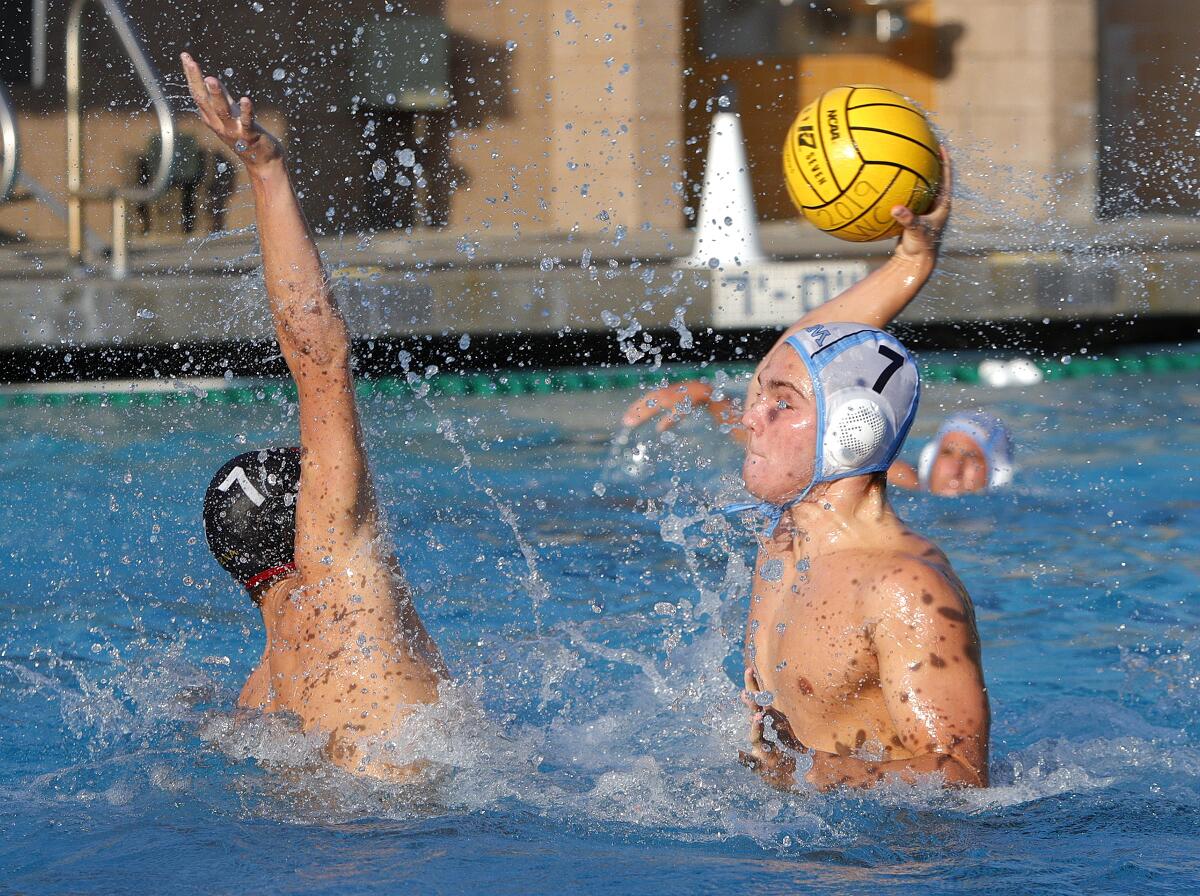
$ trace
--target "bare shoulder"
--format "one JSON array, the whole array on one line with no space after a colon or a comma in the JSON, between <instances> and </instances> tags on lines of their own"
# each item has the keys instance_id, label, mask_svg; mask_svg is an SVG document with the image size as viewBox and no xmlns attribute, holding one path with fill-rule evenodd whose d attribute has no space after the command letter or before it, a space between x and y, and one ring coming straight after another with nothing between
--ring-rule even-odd
<instances>
[{"instance_id":1,"label":"bare shoulder","mask_svg":"<svg viewBox=\"0 0 1200 896\"><path fill-rule=\"evenodd\" d=\"M350 604L356 607L381 603L386 606L394 602L398 590L403 590L403 576L399 566L391 552L389 540L380 532L359 532L354 537L341 539L337 553L321 557L317 568L301 569L303 588L306 593L320 596L324 604Z\"/></svg>"},{"instance_id":2,"label":"bare shoulder","mask_svg":"<svg viewBox=\"0 0 1200 896\"><path fill-rule=\"evenodd\" d=\"M919 536L910 535L892 549L863 555L861 559L860 600L865 614L872 618L880 619L898 615L907 618L921 618L934 628L946 625L974 627L974 613L968 593L943 552L931 542Z\"/></svg>"}]
</instances>

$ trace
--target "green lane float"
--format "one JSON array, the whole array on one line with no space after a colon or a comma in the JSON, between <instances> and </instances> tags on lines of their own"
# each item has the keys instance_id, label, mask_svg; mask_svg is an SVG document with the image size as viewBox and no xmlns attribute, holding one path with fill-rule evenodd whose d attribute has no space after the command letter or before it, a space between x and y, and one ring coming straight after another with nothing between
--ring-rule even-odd
<instances>
[{"instance_id":1,"label":"green lane float","mask_svg":"<svg viewBox=\"0 0 1200 896\"><path fill-rule=\"evenodd\" d=\"M657 368L617 367L551 370L504 370L491 373L439 373L427 378L390 377L357 380L356 395L364 400L402 398L421 393L441 398L538 396L559 393L580 393L659 386L699 378L710 379L722 374L731 379L750 374L752 363L709 363L700 365L674 365ZM78 405L101 407L160 407L201 402L237 406L261 403L280 404L297 400L294 384L269 382L250 386L243 382L206 388L190 384L179 388L140 388L135 384L78 383L66 387L58 385L0 387L0 408L51 407ZM1200 350L1184 352L1149 352L1123 354L1111 357L1079 356L1057 360L1043 359L1033 364L1045 381L1200 371ZM978 364L958 362L924 364L921 375L927 384L986 384Z\"/></svg>"}]
</instances>

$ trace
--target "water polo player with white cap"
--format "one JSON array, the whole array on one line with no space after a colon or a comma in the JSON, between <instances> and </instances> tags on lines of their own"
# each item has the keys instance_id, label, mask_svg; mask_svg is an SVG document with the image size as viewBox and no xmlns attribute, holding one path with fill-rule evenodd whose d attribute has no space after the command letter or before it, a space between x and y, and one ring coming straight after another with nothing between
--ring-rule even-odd
<instances>
[{"instance_id":1,"label":"water polo player with white cap","mask_svg":"<svg viewBox=\"0 0 1200 896\"><path fill-rule=\"evenodd\" d=\"M750 747L740 758L776 787L793 787L798 751L812 756L806 780L816 787L869 786L889 776L911 781L933 774L951 786L987 786L989 710L972 604L944 553L898 518L888 500L886 474L910 426L919 400L919 374L910 354L883 328L912 301L933 272L950 208L950 163L944 155L944 181L930 213L919 217L903 206L891 211L905 229L889 261L785 331L754 373L741 417L746 453L741 475L755 501L742 505L759 538L745 638L745 702L751 714Z\"/></svg>"},{"instance_id":2,"label":"water polo player with white cap","mask_svg":"<svg viewBox=\"0 0 1200 896\"><path fill-rule=\"evenodd\" d=\"M820 323L792 331L759 366L742 421L748 435L742 478L756 501L729 510L759 510L767 519L756 567L746 638L747 705L752 709L751 748L742 759L775 783L788 782L793 761L784 749L812 752L811 782L822 788L848 784L866 786L892 773L906 778L937 771L951 784L986 785L989 717L972 606L943 552L898 519L886 496L886 472L901 446L918 408L920 385L916 363L894 336L862 324Z\"/></svg>"},{"instance_id":3,"label":"water polo player with white cap","mask_svg":"<svg viewBox=\"0 0 1200 896\"><path fill-rule=\"evenodd\" d=\"M751 491L770 496L765 501L737 504L726 509L735 512L760 508L775 525L785 512L808 496L819 484L888 470L900 449L916 414L920 390L917 364L898 340L886 332L858 324L818 324L796 332L782 341L804 365L810 397L815 413L812 423L816 436L810 481L799 494L787 496L788 476L776 483L773 468L764 472L758 455L748 451L742 475ZM791 408L785 396L766 414L775 416ZM743 416L746 433L753 435L749 407Z\"/></svg>"},{"instance_id":4,"label":"water polo player with white cap","mask_svg":"<svg viewBox=\"0 0 1200 896\"><path fill-rule=\"evenodd\" d=\"M953 496L1002 489L1012 483L1014 469L1011 439L1006 426L997 416L976 410L954 413L945 419L932 440L922 448L916 468L898 459L889 472L889 483L908 488L919 488L941 496Z\"/></svg>"},{"instance_id":5,"label":"water polo player with white cap","mask_svg":"<svg viewBox=\"0 0 1200 896\"><path fill-rule=\"evenodd\" d=\"M281 145L255 123L250 99L235 103L218 79L204 76L194 59L181 55L190 91L206 125L244 161L253 192L266 289L280 350L297 386L301 447L262 449L241 454L224 463L210 484L204 499L204 529L215 558L250 594L261 612L267 639L261 659L242 689L239 706L264 712L285 712L297 719L305 732L323 736L330 761L354 773L394 780L410 778L420 763L395 754L391 742L418 705L435 702L447 674L436 646L425 631L390 548L369 471L355 399L348 331L337 307L287 171Z\"/></svg>"}]
</instances>

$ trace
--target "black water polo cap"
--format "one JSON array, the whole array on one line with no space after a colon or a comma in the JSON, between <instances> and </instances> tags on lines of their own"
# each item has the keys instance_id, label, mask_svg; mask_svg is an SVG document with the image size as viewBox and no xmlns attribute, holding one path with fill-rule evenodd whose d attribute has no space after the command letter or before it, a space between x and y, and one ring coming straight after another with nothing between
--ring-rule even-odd
<instances>
[{"instance_id":1,"label":"black water polo cap","mask_svg":"<svg viewBox=\"0 0 1200 896\"><path fill-rule=\"evenodd\" d=\"M204 496L203 517L205 533L210 550L223 568L248 589L294 569L295 513L300 480L300 449L296 447L278 447L246 452L226 462L213 477Z\"/></svg>"}]
</instances>

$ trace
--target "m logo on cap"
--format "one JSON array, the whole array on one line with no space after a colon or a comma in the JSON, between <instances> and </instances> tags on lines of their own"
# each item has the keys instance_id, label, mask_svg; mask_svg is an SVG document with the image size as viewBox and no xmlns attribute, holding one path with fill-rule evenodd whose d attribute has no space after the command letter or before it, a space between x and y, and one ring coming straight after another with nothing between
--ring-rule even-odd
<instances>
[{"instance_id":1,"label":"m logo on cap","mask_svg":"<svg viewBox=\"0 0 1200 896\"><path fill-rule=\"evenodd\" d=\"M808 333L812 336L818 348L823 347L824 343L831 335L830 331L823 325L818 325L807 328Z\"/></svg>"}]
</instances>

